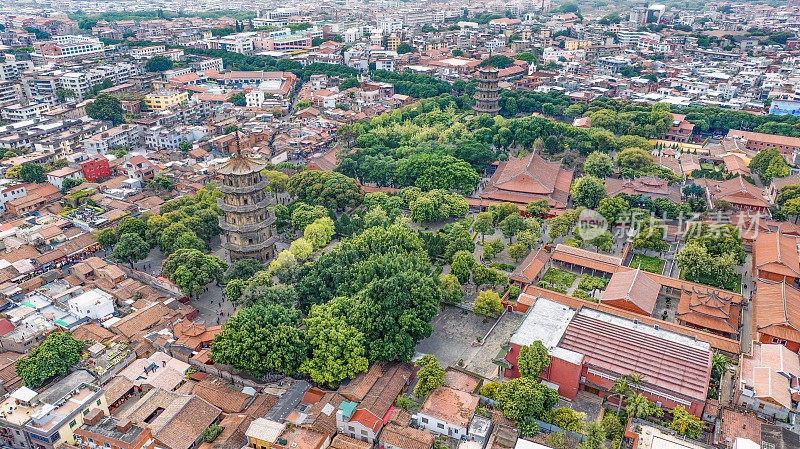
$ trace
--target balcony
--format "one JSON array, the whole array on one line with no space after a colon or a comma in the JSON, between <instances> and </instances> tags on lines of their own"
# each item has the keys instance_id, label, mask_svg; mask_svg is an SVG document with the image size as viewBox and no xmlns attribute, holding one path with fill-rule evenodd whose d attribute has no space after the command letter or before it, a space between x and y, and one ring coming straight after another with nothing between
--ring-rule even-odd
<instances>
[{"instance_id":1,"label":"balcony","mask_svg":"<svg viewBox=\"0 0 800 449\"><path fill-rule=\"evenodd\" d=\"M267 196L261 201L253 204L241 205L238 206L229 204L224 202L223 198L217 198L217 204L220 209L227 213L230 212L237 212L241 213L252 212L261 209L268 208L271 199Z\"/></svg>"},{"instance_id":2,"label":"balcony","mask_svg":"<svg viewBox=\"0 0 800 449\"><path fill-rule=\"evenodd\" d=\"M267 178L263 178L259 183L253 185L241 186L240 187L228 186L223 183L218 183L217 188L223 193L229 194L233 193L237 194L250 193L260 190L265 189L269 183L269 181Z\"/></svg>"},{"instance_id":3,"label":"balcony","mask_svg":"<svg viewBox=\"0 0 800 449\"><path fill-rule=\"evenodd\" d=\"M269 238L263 242L243 245L236 244L226 241L222 246L230 251L243 253L260 251L271 246L275 244L276 239L274 238Z\"/></svg>"},{"instance_id":4,"label":"balcony","mask_svg":"<svg viewBox=\"0 0 800 449\"><path fill-rule=\"evenodd\" d=\"M270 218L261 221L257 223L253 223L240 225L232 224L225 221L225 217L220 216L219 219L219 225L224 231L233 232L237 232L244 233L257 231L268 227L272 224L274 220Z\"/></svg>"}]
</instances>

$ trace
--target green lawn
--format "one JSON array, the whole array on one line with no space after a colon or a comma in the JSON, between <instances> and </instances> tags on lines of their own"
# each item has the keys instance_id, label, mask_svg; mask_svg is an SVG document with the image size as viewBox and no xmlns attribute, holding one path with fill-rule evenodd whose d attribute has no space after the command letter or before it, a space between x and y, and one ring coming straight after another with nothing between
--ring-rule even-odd
<instances>
[{"instance_id":1,"label":"green lawn","mask_svg":"<svg viewBox=\"0 0 800 449\"><path fill-rule=\"evenodd\" d=\"M661 274L663 270L665 264L664 260L653 257L641 255L636 254L633 258L630 264L630 268L639 268L645 271L654 273Z\"/></svg>"},{"instance_id":2,"label":"green lawn","mask_svg":"<svg viewBox=\"0 0 800 449\"><path fill-rule=\"evenodd\" d=\"M564 291L572 285L577 278L577 275L551 267L544 276L542 282L549 284L558 289L558 291L564 290Z\"/></svg>"},{"instance_id":3,"label":"green lawn","mask_svg":"<svg viewBox=\"0 0 800 449\"><path fill-rule=\"evenodd\" d=\"M710 277L705 275L701 275L696 278L685 276L682 271L680 278L686 280L693 282L718 288L737 293L741 293L741 274L736 274L735 278L727 282L722 282L721 280L714 277Z\"/></svg>"},{"instance_id":4,"label":"green lawn","mask_svg":"<svg viewBox=\"0 0 800 449\"><path fill-rule=\"evenodd\" d=\"M584 275L581 279L577 287L577 289L586 291L590 291L596 288L600 290L604 290L607 286L610 281L610 279L603 278L590 275Z\"/></svg>"}]
</instances>

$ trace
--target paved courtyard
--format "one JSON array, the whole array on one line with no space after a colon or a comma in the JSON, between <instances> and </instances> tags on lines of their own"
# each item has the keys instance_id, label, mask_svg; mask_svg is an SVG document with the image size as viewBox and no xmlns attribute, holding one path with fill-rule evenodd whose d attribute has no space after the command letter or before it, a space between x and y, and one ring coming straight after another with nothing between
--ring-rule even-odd
<instances>
[{"instance_id":1,"label":"paved courtyard","mask_svg":"<svg viewBox=\"0 0 800 449\"><path fill-rule=\"evenodd\" d=\"M576 412L585 413L587 422L597 422L600 418L602 411L602 397L585 391L578 391L575 400L569 401L559 397L559 402L557 407L568 407Z\"/></svg>"},{"instance_id":2,"label":"paved courtyard","mask_svg":"<svg viewBox=\"0 0 800 449\"><path fill-rule=\"evenodd\" d=\"M458 361L462 359L464 368L489 378L497 377L497 366L491 363L491 359L499 352L501 346L522 320L522 315L510 313L506 313L486 340L482 346L474 346L477 337L483 338L492 326L495 320L483 322L483 318L475 316L472 312L455 307L446 307L439 311L432 321L433 331L432 335L418 344L415 350L419 353L436 355L437 359L442 366L458 366Z\"/></svg>"}]
</instances>

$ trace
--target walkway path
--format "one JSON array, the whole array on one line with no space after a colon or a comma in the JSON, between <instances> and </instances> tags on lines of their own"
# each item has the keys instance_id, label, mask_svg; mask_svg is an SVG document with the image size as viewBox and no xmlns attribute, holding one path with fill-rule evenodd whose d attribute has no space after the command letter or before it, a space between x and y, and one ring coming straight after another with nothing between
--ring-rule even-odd
<instances>
[{"instance_id":1,"label":"walkway path","mask_svg":"<svg viewBox=\"0 0 800 449\"><path fill-rule=\"evenodd\" d=\"M572 284L567 290L566 294L571 296L574 291L577 287L579 283L581 278L583 277L582 275L578 275L575 280Z\"/></svg>"}]
</instances>

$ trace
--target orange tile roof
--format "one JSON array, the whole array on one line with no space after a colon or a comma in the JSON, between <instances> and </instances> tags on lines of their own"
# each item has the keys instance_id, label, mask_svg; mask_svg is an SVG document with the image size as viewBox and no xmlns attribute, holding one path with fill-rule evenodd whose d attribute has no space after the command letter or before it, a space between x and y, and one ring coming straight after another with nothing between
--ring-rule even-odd
<instances>
[{"instance_id":1,"label":"orange tile roof","mask_svg":"<svg viewBox=\"0 0 800 449\"><path fill-rule=\"evenodd\" d=\"M800 277L800 255L798 252L798 241L796 237L785 235L779 232L760 232L755 240L753 248L753 264L756 269L791 277Z\"/></svg>"},{"instance_id":2,"label":"orange tile roof","mask_svg":"<svg viewBox=\"0 0 800 449\"><path fill-rule=\"evenodd\" d=\"M731 129L726 136L730 137L737 137L752 141L764 142L773 145L780 145L794 147L800 147L800 138L783 136L779 135L761 133L739 130L735 130Z\"/></svg>"},{"instance_id":3,"label":"orange tile roof","mask_svg":"<svg viewBox=\"0 0 800 449\"><path fill-rule=\"evenodd\" d=\"M401 449L428 449L433 445L435 437L429 432L411 427L401 426L394 424L388 424L383 430L379 440L381 444Z\"/></svg>"},{"instance_id":4,"label":"orange tile roof","mask_svg":"<svg viewBox=\"0 0 800 449\"><path fill-rule=\"evenodd\" d=\"M657 301L661 286L639 269L627 271L613 274L599 301L613 305L618 302L624 303L623 308L627 309L631 306L648 316L652 314Z\"/></svg>"},{"instance_id":5,"label":"orange tile roof","mask_svg":"<svg viewBox=\"0 0 800 449\"><path fill-rule=\"evenodd\" d=\"M743 354L740 371L740 378L743 383L753 387L756 398L777 403L786 408L792 409L792 385L788 376L800 377L800 361L797 355L783 345L775 344L763 344L754 340L751 355Z\"/></svg>"},{"instance_id":6,"label":"orange tile roof","mask_svg":"<svg viewBox=\"0 0 800 449\"><path fill-rule=\"evenodd\" d=\"M561 161L547 161L537 154L533 153L523 158L514 158L501 162L491 179L490 184L480 196L481 198L522 203L527 203L539 197L547 197L561 206L565 207L573 177L574 171L561 169Z\"/></svg>"},{"instance_id":7,"label":"orange tile roof","mask_svg":"<svg viewBox=\"0 0 800 449\"><path fill-rule=\"evenodd\" d=\"M800 291L782 282L773 282L756 279L756 291L753 306L753 321L754 331L761 332L793 342L800 342Z\"/></svg>"},{"instance_id":8,"label":"orange tile roof","mask_svg":"<svg viewBox=\"0 0 800 449\"><path fill-rule=\"evenodd\" d=\"M676 314L678 320L700 327L720 332L738 335L739 317L742 300L741 296L710 288L703 288L692 286L688 289L681 289L681 297Z\"/></svg>"},{"instance_id":9,"label":"orange tile roof","mask_svg":"<svg viewBox=\"0 0 800 449\"><path fill-rule=\"evenodd\" d=\"M448 387L442 386L437 388L433 391L425 402L419 413L430 416L445 422L461 427L466 427L471 419L478 404L478 396Z\"/></svg>"}]
</instances>

